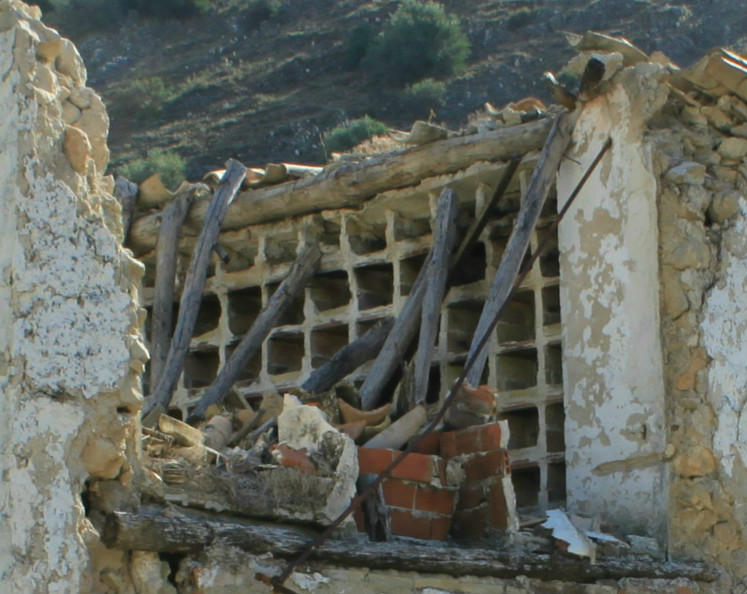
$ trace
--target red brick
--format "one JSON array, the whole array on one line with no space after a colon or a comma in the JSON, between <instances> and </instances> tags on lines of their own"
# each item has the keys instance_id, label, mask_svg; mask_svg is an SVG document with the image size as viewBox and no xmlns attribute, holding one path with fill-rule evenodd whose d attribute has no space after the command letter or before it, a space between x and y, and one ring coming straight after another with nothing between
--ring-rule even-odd
<instances>
[{"instance_id":1,"label":"red brick","mask_svg":"<svg viewBox=\"0 0 747 594\"><path fill-rule=\"evenodd\" d=\"M474 455L464 463L465 476L467 481L477 481L496 476L504 476L510 473L510 467L508 464L508 454L506 450L493 450L495 451Z\"/></svg>"},{"instance_id":2,"label":"red brick","mask_svg":"<svg viewBox=\"0 0 747 594\"><path fill-rule=\"evenodd\" d=\"M437 516L430 519L430 540L444 540L447 538L451 528L452 522L452 518L449 516Z\"/></svg>"},{"instance_id":3,"label":"red brick","mask_svg":"<svg viewBox=\"0 0 747 594\"><path fill-rule=\"evenodd\" d=\"M396 452L392 450L380 448L358 448L359 472L362 474L379 474L389 466L393 460Z\"/></svg>"},{"instance_id":4,"label":"red brick","mask_svg":"<svg viewBox=\"0 0 747 594\"><path fill-rule=\"evenodd\" d=\"M499 480L494 483L490 489L489 493L488 504L490 515L490 525L496 529L503 530L508 528L508 513L504 490L502 481Z\"/></svg>"},{"instance_id":5,"label":"red brick","mask_svg":"<svg viewBox=\"0 0 747 594\"><path fill-rule=\"evenodd\" d=\"M490 415L494 413L496 405L494 393L496 390L486 385L475 388L467 384L462 384L456 399L457 403L467 407L479 414Z\"/></svg>"},{"instance_id":6,"label":"red brick","mask_svg":"<svg viewBox=\"0 0 747 594\"><path fill-rule=\"evenodd\" d=\"M447 463L443 458L437 457L436 459L437 465L437 469L439 481L444 485L447 483L446 473Z\"/></svg>"},{"instance_id":7,"label":"red brick","mask_svg":"<svg viewBox=\"0 0 747 594\"><path fill-rule=\"evenodd\" d=\"M457 509L470 509L476 507L485 501L485 492L483 482L476 482L470 483L466 482L461 485L459 493L459 498L457 504Z\"/></svg>"},{"instance_id":8,"label":"red brick","mask_svg":"<svg viewBox=\"0 0 747 594\"><path fill-rule=\"evenodd\" d=\"M294 468L300 472L306 474L312 474L316 473L316 466L305 453L305 449L301 451L295 450L284 444L273 445L271 450L275 459L283 466L290 468Z\"/></svg>"},{"instance_id":9,"label":"red brick","mask_svg":"<svg viewBox=\"0 0 747 594\"><path fill-rule=\"evenodd\" d=\"M360 505L357 505L353 511L353 517L355 521L358 532L366 532L365 525L365 521L364 514Z\"/></svg>"},{"instance_id":10,"label":"red brick","mask_svg":"<svg viewBox=\"0 0 747 594\"><path fill-rule=\"evenodd\" d=\"M410 511L395 509L391 509L390 513L392 533L396 535L422 539L426 540L430 538L431 522L430 517L416 517Z\"/></svg>"},{"instance_id":11,"label":"red brick","mask_svg":"<svg viewBox=\"0 0 747 594\"><path fill-rule=\"evenodd\" d=\"M457 431L445 432L441 434L440 445L440 452L443 457L449 458L460 455L493 450L500 448L502 431L499 423L489 423L491 424L480 425Z\"/></svg>"},{"instance_id":12,"label":"red brick","mask_svg":"<svg viewBox=\"0 0 747 594\"><path fill-rule=\"evenodd\" d=\"M414 506L417 486L409 484L397 479L388 478L384 481L382 486L386 503L390 506L398 507L408 509L412 509Z\"/></svg>"},{"instance_id":13,"label":"red brick","mask_svg":"<svg viewBox=\"0 0 747 594\"><path fill-rule=\"evenodd\" d=\"M453 516L451 532L456 538L478 538L484 536L488 527L489 513L487 505L484 504L478 507L468 510L458 510Z\"/></svg>"},{"instance_id":14,"label":"red brick","mask_svg":"<svg viewBox=\"0 0 747 594\"><path fill-rule=\"evenodd\" d=\"M450 515L453 513L456 499L454 491L443 488L422 485L418 487L415 502L415 508L420 511L427 511Z\"/></svg>"},{"instance_id":15,"label":"red brick","mask_svg":"<svg viewBox=\"0 0 747 594\"><path fill-rule=\"evenodd\" d=\"M412 452L428 455L439 455L440 451L439 443L441 432L432 432L427 435L422 440Z\"/></svg>"},{"instance_id":16,"label":"red brick","mask_svg":"<svg viewBox=\"0 0 747 594\"><path fill-rule=\"evenodd\" d=\"M391 474L392 477L421 482L429 483L433 477L434 463L435 457L414 453L410 453L394 468Z\"/></svg>"}]
</instances>

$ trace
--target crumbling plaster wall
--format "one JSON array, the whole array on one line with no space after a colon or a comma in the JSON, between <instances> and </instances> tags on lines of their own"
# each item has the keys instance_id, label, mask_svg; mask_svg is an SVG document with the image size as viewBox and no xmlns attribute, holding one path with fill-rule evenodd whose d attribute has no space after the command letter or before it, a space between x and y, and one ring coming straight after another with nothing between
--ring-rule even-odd
<instances>
[{"instance_id":1,"label":"crumbling plaster wall","mask_svg":"<svg viewBox=\"0 0 747 594\"><path fill-rule=\"evenodd\" d=\"M744 297L747 285L747 104L733 96L723 95L714 106L675 105L661 116L661 124L650 131L647 139L656 149L655 169L660 178L659 194L660 258L662 269L662 333L665 349L670 441L675 450L670 487L670 544L673 555L705 558L721 565L734 582L747 586L747 372L747 304Z\"/></svg>"},{"instance_id":2,"label":"crumbling plaster wall","mask_svg":"<svg viewBox=\"0 0 747 594\"><path fill-rule=\"evenodd\" d=\"M111 194L112 179L101 177L109 159L106 144L108 118L101 100L85 84L86 71L73 44L39 22L39 11L16 0L0 0L0 103L4 109L0 127L0 381L0 409L6 426L0 434L0 591L28 593L106 591L92 570L91 554L102 548L93 525L87 520L81 495L88 481L109 480L123 487L133 482L137 419L141 406L139 380L147 355L138 333L140 318L135 291L143 268L120 247L122 234L119 206ZM121 567L121 554L105 553L111 563Z\"/></svg>"},{"instance_id":3,"label":"crumbling plaster wall","mask_svg":"<svg viewBox=\"0 0 747 594\"><path fill-rule=\"evenodd\" d=\"M657 64L641 63L618 72L603 93L584 105L577 122L569 158L562 163L558 178L558 204L560 208L607 139L612 137L612 147L584 187L558 229L561 258L561 300L566 421L567 503L572 512L590 514L630 532L665 538L667 493L666 467L663 460L666 445L663 367L659 325L659 314L656 206L656 185L649 148L642 142L646 121L661 108L666 98L666 89L658 83L665 71Z\"/></svg>"},{"instance_id":4,"label":"crumbling plaster wall","mask_svg":"<svg viewBox=\"0 0 747 594\"><path fill-rule=\"evenodd\" d=\"M561 272L561 307L563 314L568 498L569 508L623 525L628 530L643 529L666 542L673 558L699 558L714 562L724 570L723 590L744 588L747 571L747 447L747 308L743 297L747 288L747 104L727 94L714 105L699 106L670 91L665 81L667 67L642 62L617 74L603 94L585 105L576 127L574 151L559 174L559 206L609 135L613 138L613 147L560 226Z\"/></svg>"}]
</instances>

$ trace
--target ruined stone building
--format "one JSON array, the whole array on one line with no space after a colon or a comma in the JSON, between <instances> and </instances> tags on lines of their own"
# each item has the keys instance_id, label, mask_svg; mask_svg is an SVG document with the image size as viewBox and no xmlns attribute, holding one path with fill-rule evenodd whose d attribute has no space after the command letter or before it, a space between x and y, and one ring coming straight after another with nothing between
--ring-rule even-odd
<instances>
[{"instance_id":1,"label":"ruined stone building","mask_svg":"<svg viewBox=\"0 0 747 594\"><path fill-rule=\"evenodd\" d=\"M485 222L447 283L428 365L423 414L432 418L464 367L493 281L523 206L530 199L546 144L561 120L568 125L568 145L551 175L547 199L529 236L529 254L540 253L511 297L487 343L485 371L472 381L487 407L475 423L454 420L408 456L383 486L395 539L372 544L348 521L290 575L285 587L297 592L458 592L747 593L747 306L747 60L719 49L685 71L660 54L648 56L621 40L592 34L576 39L579 75L590 58L603 65L600 82L580 94L573 114L557 107L526 112L513 105L477 118L460 133L424 126L435 137L419 138L415 129L398 148L381 154L349 155L323 168L276 166L250 171L221 224L184 365L166 409L178 429L142 427L143 398L155 390L147 375L156 279L156 246L169 197L139 196L137 208L124 218L108 168L108 115L99 97L86 84L85 66L73 44L42 24L37 10L17 0L0 0L0 95L6 110L0 128L0 410L7 426L0 434L0 592L270 592L258 574L276 575L351 502L358 473L379 473L397 455L385 446L355 448L326 399L307 407L303 389L312 375L376 325L400 317L432 252L444 189L454 191L456 246L486 212ZM318 267L244 366L218 411L249 423L275 399L276 410L251 428L276 417L281 443L259 468L243 469L252 448L205 449L202 438L186 434L185 422L268 305L307 244L318 250ZM182 289L215 191L196 185L178 244L177 292ZM335 394L363 390L375 360L348 373ZM562 507L575 524L552 531L537 526ZM126 538L113 529L144 518L158 538L145 529ZM308 476L286 458L301 450L313 461ZM392 379L370 410L406 390ZM393 426L404 411L401 399L381 417ZM556 229L552 222L578 186L580 190ZM301 445L306 423L320 434ZM503 179L508 185L497 203L490 202ZM407 352L397 373L408 377Z\"/></svg>"}]
</instances>

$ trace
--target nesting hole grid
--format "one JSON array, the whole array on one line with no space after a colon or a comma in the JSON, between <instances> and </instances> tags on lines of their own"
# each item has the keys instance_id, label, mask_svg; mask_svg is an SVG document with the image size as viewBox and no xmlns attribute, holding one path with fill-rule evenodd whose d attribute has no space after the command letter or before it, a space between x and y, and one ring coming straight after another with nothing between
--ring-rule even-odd
<instances>
[{"instance_id":1,"label":"nesting hole grid","mask_svg":"<svg viewBox=\"0 0 747 594\"><path fill-rule=\"evenodd\" d=\"M445 185L457 190L460 201L459 227L462 234L486 204L503 170L503 164L481 163L457 174L424 180L416 189L384 191L359 210L343 209L222 233L219 242L230 256L226 263L215 257L214 273L209 277L184 371L172 401L172 413L184 419L230 355L286 275L309 226L316 228L323 254L321 267L301 296L292 303L251 361L246 365L232 395L247 405L268 390L281 391L300 386L313 370L325 365L338 351L372 327L380 319L396 316L409 294L432 241L432 222L438 195ZM508 304L487 345L489 355L482 382L497 388L499 417L508 421L511 435L509 446L517 503L524 516L565 502L565 451L558 251L556 237L552 237L544 255L538 259ZM510 190L491 215L491 219L455 275L442 307L441 321L431 370L427 402L441 401L462 370L486 296L501 259L534 162L530 159L523 163ZM555 196L551 193L529 247L535 252L556 213ZM370 366L369 362L346 379L360 386ZM152 289L144 290L148 310Z\"/></svg>"}]
</instances>

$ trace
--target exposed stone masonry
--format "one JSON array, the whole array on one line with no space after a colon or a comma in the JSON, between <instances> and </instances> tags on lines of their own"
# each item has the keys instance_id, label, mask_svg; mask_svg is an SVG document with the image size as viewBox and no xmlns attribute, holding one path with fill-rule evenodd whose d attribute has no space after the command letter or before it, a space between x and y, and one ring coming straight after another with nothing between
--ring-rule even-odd
<instances>
[{"instance_id":1,"label":"exposed stone masonry","mask_svg":"<svg viewBox=\"0 0 747 594\"><path fill-rule=\"evenodd\" d=\"M105 590L90 560L100 552L122 564L127 554L103 551L96 530L86 517L81 495L87 483L112 482L125 489L132 484L139 470L135 458L141 397L139 379L148 355L138 333L141 318L136 290L144 268L121 248L122 233L119 205L111 194L113 179L102 177L107 165L108 116L99 97L85 85L86 71L73 44L39 22L39 11L15 0L1 0L0 7L0 102L4 109L0 127L0 343L0 409L6 426L0 434L0 592L99 592Z\"/></svg>"},{"instance_id":2,"label":"exposed stone masonry","mask_svg":"<svg viewBox=\"0 0 747 594\"><path fill-rule=\"evenodd\" d=\"M662 272L662 333L666 355L666 378L669 408L669 438L674 456L671 480L669 529L672 554L685 556L704 555L731 569L733 578L743 583L747 575L747 498L744 487L747 480L745 438L747 426L747 388L744 384L744 367L746 359L747 316L744 295L747 284L747 161L747 104L737 97L726 93L714 105L696 106L670 104L647 136L656 149L655 167L661 179L659 194L660 257Z\"/></svg>"}]
</instances>

